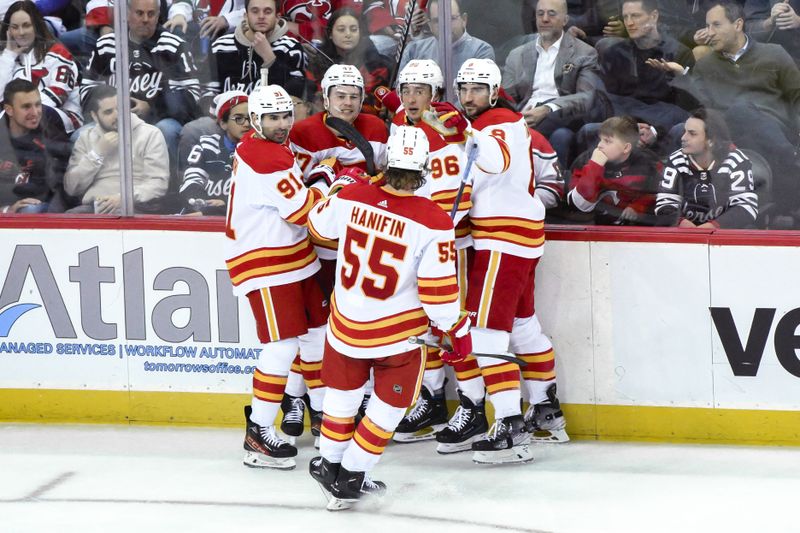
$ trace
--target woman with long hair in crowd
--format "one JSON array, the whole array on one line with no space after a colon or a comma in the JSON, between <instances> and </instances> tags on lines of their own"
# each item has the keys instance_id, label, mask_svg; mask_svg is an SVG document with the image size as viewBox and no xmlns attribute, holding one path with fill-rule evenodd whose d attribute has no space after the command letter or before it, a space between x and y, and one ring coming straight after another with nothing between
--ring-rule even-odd
<instances>
[{"instance_id":1,"label":"woman with long hair in crowd","mask_svg":"<svg viewBox=\"0 0 800 533\"><path fill-rule=\"evenodd\" d=\"M362 111L377 114L376 99L372 92L381 85L388 85L390 76L391 60L379 53L370 38L364 21L355 10L345 6L332 13L325 31L326 38L317 54L312 54L309 68L316 82L319 83L330 64L348 64L357 67L363 76L365 97Z\"/></svg>"},{"instance_id":2,"label":"woman with long hair in crowd","mask_svg":"<svg viewBox=\"0 0 800 533\"><path fill-rule=\"evenodd\" d=\"M22 78L31 81L39 90L48 120L52 120L61 125L68 135L83 124L78 91L79 79L79 69L71 54L51 33L43 17L32 1L22 0L13 3L6 11L0 32L0 95L11 79Z\"/></svg>"}]
</instances>

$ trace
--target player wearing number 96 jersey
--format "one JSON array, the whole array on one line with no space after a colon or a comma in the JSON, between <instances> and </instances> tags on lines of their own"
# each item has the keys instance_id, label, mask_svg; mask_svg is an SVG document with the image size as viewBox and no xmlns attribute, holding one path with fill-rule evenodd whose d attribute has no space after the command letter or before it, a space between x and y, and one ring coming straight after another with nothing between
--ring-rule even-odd
<instances>
[{"instance_id":1,"label":"player wearing number 96 jersey","mask_svg":"<svg viewBox=\"0 0 800 533\"><path fill-rule=\"evenodd\" d=\"M351 503L366 493L383 492L385 485L369 480L366 475L377 463L393 432L418 393L424 367L423 350L409 343L409 337L425 334L430 320L438 328L452 333L454 351L461 352L458 339L469 339L467 319L461 312L455 270L454 230L451 219L432 201L412 194L424 181L423 173L428 157L428 144L424 132L417 128L403 126L397 129L387 145L388 163L383 183L350 185L314 208L309 216L309 232L322 238L340 240L337 261L337 280L331 305L321 377L329 388L324 401L320 445L321 457L311 461L311 474L334 498L328 508L333 510L345 500ZM366 414L356 429L354 421L371 369L374 375L374 391L366 408Z\"/></svg>"},{"instance_id":2,"label":"player wearing number 96 jersey","mask_svg":"<svg viewBox=\"0 0 800 533\"><path fill-rule=\"evenodd\" d=\"M313 276L319 268L319 262L309 239L305 225L312 206L322 196L303 185L301 172L286 141L293 121L293 102L284 89L276 85L257 87L249 97L249 113L253 131L245 135L236 149L233 164L233 181L229 198L226 229L227 243L226 262L235 295L248 298L255 319L258 336L263 345L254 374L252 412L246 410L247 430L245 442L245 464L252 467L293 468L297 450L277 435L273 424L281 402L290 367L299 348L302 360L309 362L321 362L328 306Z\"/></svg>"}]
</instances>

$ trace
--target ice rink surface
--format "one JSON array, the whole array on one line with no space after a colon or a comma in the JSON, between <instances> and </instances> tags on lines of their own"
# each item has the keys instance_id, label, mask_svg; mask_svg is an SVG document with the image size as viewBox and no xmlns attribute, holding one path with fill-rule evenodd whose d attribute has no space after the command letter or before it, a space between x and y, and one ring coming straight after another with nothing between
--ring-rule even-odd
<instances>
[{"instance_id":1,"label":"ice rink surface","mask_svg":"<svg viewBox=\"0 0 800 533\"><path fill-rule=\"evenodd\" d=\"M68 425L0 425L0 532L194 532L403 532L469 533L483 531L656 533L719 532L800 532L800 448L787 448L576 441L561 445L536 445L533 464L489 467L471 464L470 454L438 456L431 442L389 446L373 477L387 482L390 491L383 503L337 514L324 510L325 498L307 472L308 460L316 454L310 437L301 437L297 469L288 472L250 469L241 464L243 430L166 427Z\"/></svg>"}]
</instances>

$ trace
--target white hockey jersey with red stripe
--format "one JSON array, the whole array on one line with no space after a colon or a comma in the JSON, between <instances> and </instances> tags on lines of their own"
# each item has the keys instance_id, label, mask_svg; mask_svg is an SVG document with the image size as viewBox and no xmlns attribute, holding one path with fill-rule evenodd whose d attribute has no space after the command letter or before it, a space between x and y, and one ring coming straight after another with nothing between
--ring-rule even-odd
<instances>
[{"instance_id":1,"label":"white hockey jersey with red stripe","mask_svg":"<svg viewBox=\"0 0 800 533\"><path fill-rule=\"evenodd\" d=\"M407 119L405 111L401 110L395 116L391 125L391 134L401 125L417 127L425 131L429 144L429 173L423 186L415 191L416 195L430 198L450 216L457 196L463 174L466 169L467 159L466 144L447 143L439 132L424 122L414 123ZM479 155L474 166L476 170L478 165L490 171L503 172L503 152L496 139L476 130L473 138L478 145ZM472 246L469 220L467 215L472 207L472 185L471 181L465 185L454 222L456 226L455 230L457 250Z\"/></svg>"},{"instance_id":2,"label":"white hockey jersey with red stripe","mask_svg":"<svg viewBox=\"0 0 800 533\"><path fill-rule=\"evenodd\" d=\"M295 124L290 133L291 145L304 176L308 176L322 160L334 158L341 167L357 167L366 171L364 155L352 143L335 135L324 123L327 113L321 112ZM361 113L352 124L372 146L375 165L378 169L384 160L388 135L386 127L382 120L373 115ZM317 252L320 258L328 260L335 260L337 244L333 242L324 242L314 239Z\"/></svg>"},{"instance_id":3,"label":"white hockey jersey with red stripe","mask_svg":"<svg viewBox=\"0 0 800 533\"><path fill-rule=\"evenodd\" d=\"M303 185L301 172L289 147L260 139L251 131L245 136L237 147L233 161L232 182L226 222L226 264L232 281L234 294L240 296L256 289L286 284L306 279L319 270L320 265L305 226L310 209L321 196Z\"/></svg>"},{"instance_id":4,"label":"white hockey jersey with red stripe","mask_svg":"<svg viewBox=\"0 0 800 533\"><path fill-rule=\"evenodd\" d=\"M535 188L535 195L543 204L546 209L558 206L564 201L565 193L565 184L558 160L557 154L547 139L539 132L529 128L529 132L531 136L531 150L534 174Z\"/></svg>"},{"instance_id":5,"label":"white hockey jersey with red stripe","mask_svg":"<svg viewBox=\"0 0 800 533\"><path fill-rule=\"evenodd\" d=\"M482 161L477 163L478 171L473 173L472 208L469 212L473 242L476 250L492 250L520 257L531 258L539 257L543 254L545 209L542 203L534 194L534 182L530 134L524 119L519 113L503 108L492 108L481 114L472 124L473 129L487 133L497 139L502 148L503 170L498 173L484 167Z\"/></svg>"},{"instance_id":6,"label":"white hockey jersey with red stripe","mask_svg":"<svg viewBox=\"0 0 800 533\"><path fill-rule=\"evenodd\" d=\"M427 331L429 319L442 330L450 329L458 319L460 306L455 267L455 247L452 221L438 206L428 199L375 184L355 184L346 187L337 194L314 207L309 216L309 232L319 238L340 240L337 262L337 275L326 339L340 353L356 358L378 358L404 353L413 348L407 337L421 335Z\"/></svg>"}]
</instances>

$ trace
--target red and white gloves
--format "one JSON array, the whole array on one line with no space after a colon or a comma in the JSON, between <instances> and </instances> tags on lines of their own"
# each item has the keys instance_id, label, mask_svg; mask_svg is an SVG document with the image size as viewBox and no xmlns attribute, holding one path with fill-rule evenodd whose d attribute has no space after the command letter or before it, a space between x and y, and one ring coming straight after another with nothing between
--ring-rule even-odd
<instances>
[{"instance_id":1,"label":"red and white gloves","mask_svg":"<svg viewBox=\"0 0 800 533\"><path fill-rule=\"evenodd\" d=\"M335 157L331 157L322 160L309 174L304 180L305 187L309 187L321 180L324 181L325 185L329 186L335 181L337 174L342 168Z\"/></svg>"},{"instance_id":2,"label":"red and white gloves","mask_svg":"<svg viewBox=\"0 0 800 533\"><path fill-rule=\"evenodd\" d=\"M346 167L338 172L336 175L336 179L332 182L327 196L331 196L337 193L343 188L356 183L369 184L371 181L371 177L363 170L357 167Z\"/></svg>"},{"instance_id":3,"label":"red and white gloves","mask_svg":"<svg viewBox=\"0 0 800 533\"><path fill-rule=\"evenodd\" d=\"M437 131L444 139L448 143L464 143L469 135L468 129L470 124L466 117L454 106L447 102L431 102L431 110L424 113L422 119L426 123Z\"/></svg>"},{"instance_id":4,"label":"red and white gloves","mask_svg":"<svg viewBox=\"0 0 800 533\"><path fill-rule=\"evenodd\" d=\"M396 91L392 90L385 86L378 86L372 93L384 109L385 108L392 113L396 113L397 109L401 106L401 100Z\"/></svg>"},{"instance_id":5,"label":"red and white gloves","mask_svg":"<svg viewBox=\"0 0 800 533\"><path fill-rule=\"evenodd\" d=\"M472 340L470 330L470 324L469 315L466 311L462 311L457 322L447 331L445 332L435 327L432 328L432 334L440 339L440 343L443 347L441 354L441 359L446 363L450 365L464 361L468 355L472 352Z\"/></svg>"}]
</instances>

